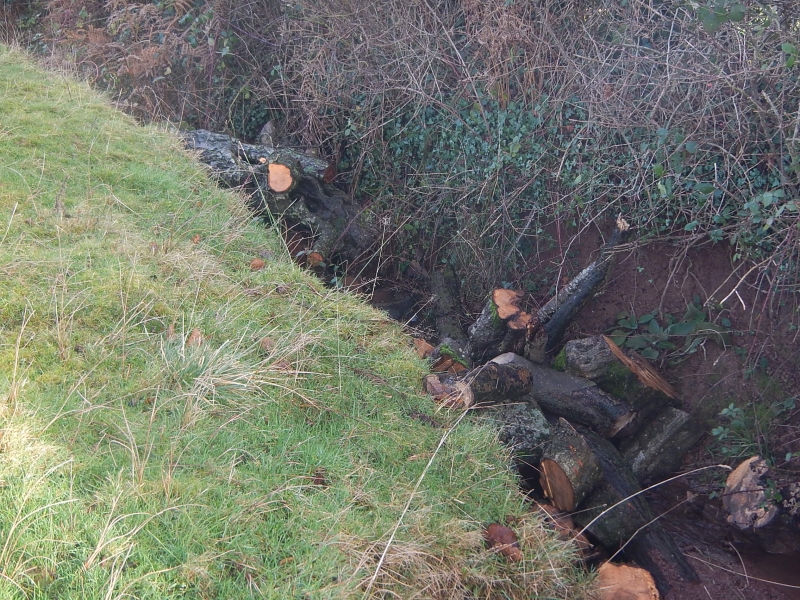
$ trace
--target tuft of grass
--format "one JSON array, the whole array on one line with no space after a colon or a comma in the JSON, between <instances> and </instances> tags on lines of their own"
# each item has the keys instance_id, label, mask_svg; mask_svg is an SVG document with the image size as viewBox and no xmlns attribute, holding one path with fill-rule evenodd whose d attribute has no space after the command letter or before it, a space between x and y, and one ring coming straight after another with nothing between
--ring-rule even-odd
<instances>
[{"instance_id":1,"label":"tuft of grass","mask_svg":"<svg viewBox=\"0 0 800 600\"><path fill-rule=\"evenodd\" d=\"M455 414L437 415L448 429L439 430L408 415L432 411L430 401L416 392L423 368L398 327L354 296L328 289L292 264L278 235L249 218L239 197L217 190L171 133L138 125L81 82L39 70L18 52L0 48L0 362L5 367L0 375L0 596L7 598L316 598L374 596L454 598L479 597L581 597L584 576L571 565L572 553L527 512L494 431ZM479 535L484 524L510 518L516 521L526 561L513 565L485 549ZM279 257L257 273L249 270L250 259L266 248Z\"/></svg>"}]
</instances>

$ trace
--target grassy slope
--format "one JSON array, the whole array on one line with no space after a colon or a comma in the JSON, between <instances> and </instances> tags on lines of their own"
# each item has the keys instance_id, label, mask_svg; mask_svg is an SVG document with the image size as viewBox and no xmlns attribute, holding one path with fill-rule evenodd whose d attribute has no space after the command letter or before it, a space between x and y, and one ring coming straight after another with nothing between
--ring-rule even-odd
<instances>
[{"instance_id":1,"label":"grassy slope","mask_svg":"<svg viewBox=\"0 0 800 600\"><path fill-rule=\"evenodd\" d=\"M44 74L15 52L0 49L0 476L0 598L145 598L340 597L361 594L409 498L414 496L372 589L393 588L401 597L432 596L438 587L459 598L461 586L472 586L480 596L577 596L567 554L530 515L519 522L526 562L513 566L482 548L480 525L525 512L500 450L489 429L465 420L451 431L414 494L415 486L446 432L408 415L433 410L414 390L423 371L398 328L353 297L328 290L290 263L278 237L247 218L235 196L216 190L170 135L137 126L84 85L62 76ZM250 272L249 260L267 248L275 256L261 272ZM198 347L186 343L194 327L206 337ZM316 470L323 469L329 486L313 484ZM436 419L452 426L459 416L439 414ZM265 353L258 341L268 336L275 348Z\"/></svg>"}]
</instances>

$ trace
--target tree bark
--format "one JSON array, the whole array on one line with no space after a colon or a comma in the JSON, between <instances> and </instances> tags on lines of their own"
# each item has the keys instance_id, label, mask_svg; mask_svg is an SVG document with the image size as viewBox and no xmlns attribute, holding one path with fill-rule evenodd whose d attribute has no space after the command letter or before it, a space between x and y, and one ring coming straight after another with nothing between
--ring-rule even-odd
<instances>
[{"instance_id":1,"label":"tree bark","mask_svg":"<svg viewBox=\"0 0 800 600\"><path fill-rule=\"evenodd\" d=\"M581 434L564 419L559 419L558 425L553 430L550 437L544 446L540 466L541 475L540 480L545 496L551 499L553 505L560 511L572 512L580 503L598 484L601 473L599 461L594 452Z\"/></svg>"},{"instance_id":2,"label":"tree bark","mask_svg":"<svg viewBox=\"0 0 800 600\"><path fill-rule=\"evenodd\" d=\"M532 376L532 388L530 396L545 412L591 428L606 437L625 437L634 433L629 425L636 415L632 407L622 400L613 397L599 389L593 382L566 374L544 366L535 364L515 354L508 353L495 358L492 362L518 365L529 370Z\"/></svg>"},{"instance_id":3,"label":"tree bark","mask_svg":"<svg viewBox=\"0 0 800 600\"><path fill-rule=\"evenodd\" d=\"M630 466L638 481L644 485L648 485L675 472L680 466L682 459L703 435L703 427L687 413L668 406L633 437L623 441L621 447L623 457Z\"/></svg>"},{"instance_id":4,"label":"tree bark","mask_svg":"<svg viewBox=\"0 0 800 600\"><path fill-rule=\"evenodd\" d=\"M774 553L793 553L800 552L800 483L796 482L785 484L776 483L770 468L761 457L755 456L741 463L728 477L723 498L723 505L728 516L726 520L750 541L757 544L766 551Z\"/></svg>"}]
</instances>

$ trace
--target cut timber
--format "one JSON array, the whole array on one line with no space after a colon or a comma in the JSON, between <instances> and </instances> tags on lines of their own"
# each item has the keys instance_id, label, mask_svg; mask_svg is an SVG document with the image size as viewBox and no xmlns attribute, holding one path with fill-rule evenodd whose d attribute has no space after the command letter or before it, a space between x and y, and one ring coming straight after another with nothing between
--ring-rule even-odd
<instances>
[{"instance_id":1,"label":"cut timber","mask_svg":"<svg viewBox=\"0 0 800 600\"><path fill-rule=\"evenodd\" d=\"M533 325L533 316L521 309L523 292L500 288L494 290L477 320L468 328L468 353L473 362L483 362L488 358L507 352L519 352L523 349L529 328Z\"/></svg>"},{"instance_id":2,"label":"cut timber","mask_svg":"<svg viewBox=\"0 0 800 600\"><path fill-rule=\"evenodd\" d=\"M565 330L579 310L591 297L606 277L613 255L613 249L622 241L630 225L620 217L617 221L615 229L611 236L601 249L598 257L565 286L535 314L536 320L542 327L541 334L535 337L526 347L525 356L535 362L543 362L545 353L553 350L559 343Z\"/></svg>"},{"instance_id":3,"label":"cut timber","mask_svg":"<svg viewBox=\"0 0 800 600\"><path fill-rule=\"evenodd\" d=\"M660 600L660 596L652 576L649 572L641 568L627 565L616 565L607 561L598 570L596 579L600 600Z\"/></svg>"},{"instance_id":4,"label":"cut timber","mask_svg":"<svg viewBox=\"0 0 800 600\"><path fill-rule=\"evenodd\" d=\"M553 429L550 438L544 446L540 466L540 481L546 497L550 498L554 506L561 511L572 512L598 483L601 473L599 461L583 436L579 433L564 419L559 419L558 426Z\"/></svg>"},{"instance_id":5,"label":"cut timber","mask_svg":"<svg viewBox=\"0 0 800 600\"><path fill-rule=\"evenodd\" d=\"M302 175L302 170L299 162L291 153L280 151L270 160L268 167L268 183L271 190L276 193L287 193L293 190L297 185Z\"/></svg>"},{"instance_id":6,"label":"cut timber","mask_svg":"<svg viewBox=\"0 0 800 600\"><path fill-rule=\"evenodd\" d=\"M539 408L533 403L525 401L519 402L505 402L483 406L474 413L480 418L484 418L497 428L499 440L508 447L517 463L534 464L541 460L543 443L551 436L551 426Z\"/></svg>"},{"instance_id":7,"label":"cut timber","mask_svg":"<svg viewBox=\"0 0 800 600\"><path fill-rule=\"evenodd\" d=\"M697 442L703 434L703 426L685 412L668 406L632 438L622 441L622 454L639 482L644 484L648 484L674 473L679 467L684 456Z\"/></svg>"},{"instance_id":8,"label":"cut timber","mask_svg":"<svg viewBox=\"0 0 800 600\"><path fill-rule=\"evenodd\" d=\"M603 336L604 341L606 342L612 352L630 371L634 373L642 384L652 389L660 391L670 398L677 399L677 392L658 372L653 366L642 357L632 351L630 357L625 354L613 340L607 336Z\"/></svg>"},{"instance_id":9,"label":"cut timber","mask_svg":"<svg viewBox=\"0 0 800 600\"><path fill-rule=\"evenodd\" d=\"M636 420L632 425L632 429L639 430L666 406L679 406L677 395L669 384L641 357L637 359L629 358L606 336L597 335L591 337L567 342L563 350L563 363L565 372L592 380L604 391L629 403L637 412ZM641 380L638 374L649 367L652 371L654 380L659 379L664 383L659 386L651 386ZM634 359L638 363L632 367Z\"/></svg>"},{"instance_id":10,"label":"cut timber","mask_svg":"<svg viewBox=\"0 0 800 600\"><path fill-rule=\"evenodd\" d=\"M462 379L456 384L456 388L462 394L466 407L485 402L503 402L520 398L530 392L532 380L530 372L526 369L514 364L499 364L491 362L474 369L462 375Z\"/></svg>"},{"instance_id":11,"label":"cut timber","mask_svg":"<svg viewBox=\"0 0 800 600\"><path fill-rule=\"evenodd\" d=\"M534 363L512 353L508 353L494 358L492 362L502 364L514 364L529 370L532 376L532 387L530 396L545 412L591 428L606 437L625 437L634 433L629 425L637 414L629 404L602 391L593 382L566 374Z\"/></svg>"},{"instance_id":12,"label":"cut timber","mask_svg":"<svg viewBox=\"0 0 800 600\"><path fill-rule=\"evenodd\" d=\"M777 476L772 474L764 459L758 456L754 456L740 464L728 477L723 497L723 506L728 515L727 522L745 535L749 542L757 544L766 551L776 553L793 553L800 552L800 483L776 484ZM766 483L772 479L771 485Z\"/></svg>"},{"instance_id":13,"label":"cut timber","mask_svg":"<svg viewBox=\"0 0 800 600\"><path fill-rule=\"evenodd\" d=\"M609 441L583 428L576 428L583 437L600 463L601 477L596 487L579 506L579 510L572 515L576 523L596 537L600 543L608 548L617 548L626 543L625 555L635 560L653 574L660 592L665 595L669 588L668 580L661 570L661 565L667 564L672 566L680 578L689 581L697 581L697 575L677 546L672 537L666 534L654 518L647 503L641 493L641 487L621 455Z\"/></svg>"}]
</instances>

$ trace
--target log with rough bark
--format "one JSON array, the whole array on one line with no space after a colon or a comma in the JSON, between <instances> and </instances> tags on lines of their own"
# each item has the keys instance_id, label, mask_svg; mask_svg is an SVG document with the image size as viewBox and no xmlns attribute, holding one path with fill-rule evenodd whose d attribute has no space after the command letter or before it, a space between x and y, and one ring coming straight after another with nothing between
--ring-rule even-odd
<instances>
[{"instance_id":1,"label":"log with rough bark","mask_svg":"<svg viewBox=\"0 0 800 600\"><path fill-rule=\"evenodd\" d=\"M727 478L723 499L723 505L728 516L726 520L751 542L755 542L767 552L778 553L791 553L800 552L800 483L796 482L786 484L776 483L770 468L760 456L754 456L740 464Z\"/></svg>"},{"instance_id":2,"label":"log with rough bark","mask_svg":"<svg viewBox=\"0 0 800 600\"><path fill-rule=\"evenodd\" d=\"M498 364L490 362L474 369L457 374L429 375L423 378L423 387L435 396L444 398L445 394L448 405L468 407L483 403L512 401L529 393L532 379L529 370L514 364Z\"/></svg>"},{"instance_id":3,"label":"log with rough bark","mask_svg":"<svg viewBox=\"0 0 800 600\"><path fill-rule=\"evenodd\" d=\"M622 353L624 360L620 358L621 350L606 336L597 335L592 337L568 341L553 364L568 373L594 381L604 391L629 403L637 412L636 420L633 424L633 428L638 430L667 406L678 407L680 403L674 390L646 360L631 352L632 357Z\"/></svg>"},{"instance_id":4,"label":"log with rough bark","mask_svg":"<svg viewBox=\"0 0 800 600\"><path fill-rule=\"evenodd\" d=\"M443 341L457 347L459 355L466 355L466 351L463 349L467 341L466 336L458 318L459 310L459 283L451 267L448 265L443 268L432 273L430 280L433 307L432 314L439 336Z\"/></svg>"},{"instance_id":5,"label":"log with rough bark","mask_svg":"<svg viewBox=\"0 0 800 600\"><path fill-rule=\"evenodd\" d=\"M531 465L538 463L541 458L543 445L549 438L551 434L551 426L539 408L533 403L525 401L505 402L483 406L474 413L480 418L484 418L495 426L498 430L499 440L510 449L515 461Z\"/></svg>"},{"instance_id":6,"label":"log with rough bark","mask_svg":"<svg viewBox=\"0 0 800 600\"><path fill-rule=\"evenodd\" d=\"M599 460L582 435L564 419L559 419L558 425L553 428L550 437L544 445L540 465L540 481L544 494L558 510L569 512L574 511L577 506L598 484L601 473Z\"/></svg>"},{"instance_id":7,"label":"log with rough bark","mask_svg":"<svg viewBox=\"0 0 800 600\"><path fill-rule=\"evenodd\" d=\"M589 300L606 277L612 261L614 248L622 242L630 225L620 217L617 221L615 230L601 249L598 257L566 285L536 313L535 317L540 326L540 331L526 344L525 357L535 362L544 362L546 353L554 350L561 340L566 329L582 306Z\"/></svg>"},{"instance_id":8,"label":"log with rough bark","mask_svg":"<svg viewBox=\"0 0 800 600\"><path fill-rule=\"evenodd\" d=\"M528 331L533 324L533 316L521 309L521 305L523 297L523 292L499 288L494 290L475 323L469 327L468 332L469 339L467 349L470 358L477 363L483 362L487 359L508 352L521 352L524 347Z\"/></svg>"},{"instance_id":9,"label":"log with rough bark","mask_svg":"<svg viewBox=\"0 0 800 600\"><path fill-rule=\"evenodd\" d=\"M335 253L352 262L363 261L378 237L370 225L364 209L359 204L323 180L329 164L290 148L277 149L270 146L247 144L229 136L204 130L194 130L183 134L186 147L199 151L199 159L210 167L212 173L223 186L242 189L249 194L249 205L257 214L283 220L290 226L297 226L312 233L314 240L309 252L318 252L327 262Z\"/></svg>"},{"instance_id":10,"label":"log with rough bark","mask_svg":"<svg viewBox=\"0 0 800 600\"><path fill-rule=\"evenodd\" d=\"M676 408L668 407L645 425L634 437L624 440L621 445L621 452L639 482L646 485L672 474L678 469L684 456L699 440L703 434L703 426L689 414Z\"/></svg>"},{"instance_id":11,"label":"log with rough bark","mask_svg":"<svg viewBox=\"0 0 800 600\"><path fill-rule=\"evenodd\" d=\"M534 363L512 353L506 353L490 361L502 364L514 364L529 370L532 376L532 388L530 396L545 412L591 428L606 437L625 437L634 433L630 426L636 414L629 404L602 391L591 381L566 374Z\"/></svg>"},{"instance_id":12,"label":"log with rough bark","mask_svg":"<svg viewBox=\"0 0 800 600\"><path fill-rule=\"evenodd\" d=\"M583 428L577 428L600 465L601 475L598 484L579 506L573 517L578 525L584 528L608 549L625 545L625 554L639 563L652 573L661 592L667 594L669 583L660 565L672 565L680 578L689 581L697 581L697 575L671 537L666 534L654 518L647 503L641 494L641 488L636 478L618 451L609 441L594 433Z\"/></svg>"}]
</instances>

